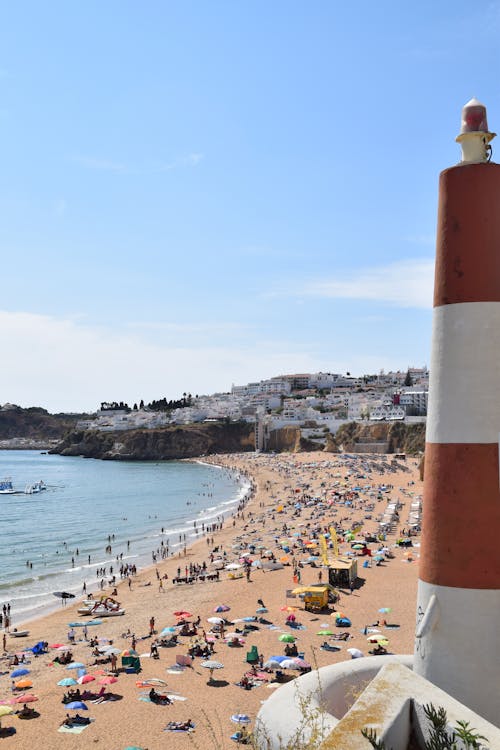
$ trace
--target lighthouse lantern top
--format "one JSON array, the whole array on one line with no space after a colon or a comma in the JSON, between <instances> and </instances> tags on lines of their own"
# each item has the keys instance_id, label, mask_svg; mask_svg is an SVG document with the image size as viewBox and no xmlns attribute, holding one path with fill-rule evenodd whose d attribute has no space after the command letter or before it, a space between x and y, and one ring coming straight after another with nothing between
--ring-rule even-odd
<instances>
[{"instance_id":1,"label":"lighthouse lantern top","mask_svg":"<svg viewBox=\"0 0 500 750\"><path fill-rule=\"evenodd\" d=\"M471 98L464 106L462 110L460 135L473 132L479 132L488 133L486 106L484 105L475 98Z\"/></svg>"},{"instance_id":2,"label":"lighthouse lantern top","mask_svg":"<svg viewBox=\"0 0 500 750\"><path fill-rule=\"evenodd\" d=\"M460 134L455 139L461 144L462 152L461 164L465 164L485 162L489 161L491 157L491 149L490 142L496 135L490 132L488 128L486 107L474 97L466 103L462 109Z\"/></svg>"}]
</instances>

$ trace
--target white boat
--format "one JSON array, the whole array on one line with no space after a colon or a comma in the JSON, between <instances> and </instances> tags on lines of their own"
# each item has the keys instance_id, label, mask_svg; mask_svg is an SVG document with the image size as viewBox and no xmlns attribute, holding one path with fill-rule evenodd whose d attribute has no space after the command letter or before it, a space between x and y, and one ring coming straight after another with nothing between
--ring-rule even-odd
<instances>
[{"instance_id":1,"label":"white boat","mask_svg":"<svg viewBox=\"0 0 500 750\"><path fill-rule=\"evenodd\" d=\"M0 494L15 494L16 490L13 488L12 481L9 477L7 477L2 480L0 480Z\"/></svg>"},{"instance_id":2,"label":"white boat","mask_svg":"<svg viewBox=\"0 0 500 750\"><path fill-rule=\"evenodd\" d=\"M36 494L46 489L46 486L42 479L41 481L36 482L35 483L30 485L26 485L24 492L26 494Z\"/></svg>"}]
</instances>

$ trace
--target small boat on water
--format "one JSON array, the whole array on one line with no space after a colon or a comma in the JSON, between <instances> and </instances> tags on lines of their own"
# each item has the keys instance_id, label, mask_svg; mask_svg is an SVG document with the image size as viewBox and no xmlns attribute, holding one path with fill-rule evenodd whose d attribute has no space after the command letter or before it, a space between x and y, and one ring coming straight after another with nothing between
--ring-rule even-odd
<instances>
[{"instance_id":1,"label":"small boat on water","mask_svg":"<svg viewBox=\"0 0 500 750\"><path fill-rule=\"evenodd\" d=\"M120 607L120 603L110 597L104 597L99 600L85 600L77 610L79 614L93 617L108 617L121 616L125 614L125 610Z\"/></svg>"},{"instance_id":2,"label":"small boat on water","mask_svg":"<svg viewBox=\"0 0 500 750\"><path fill-rule=\"evenodd\" d=\"M47 489L47 487L43 480L39 480L39 481L25 487L24 494L36 494L42 491Z\"/></svg>"},{"instance_id":3,"label":"small boat on water","mask_svg":"<svg viewBox=\"0 0 500 750\"><path fill-rule=\"evenodd\" d=\"M9 477L7 477L2 480L0 480L0 494L15 494L16 490L13 488L12 481Z\"/></svg>"}]
</instances>

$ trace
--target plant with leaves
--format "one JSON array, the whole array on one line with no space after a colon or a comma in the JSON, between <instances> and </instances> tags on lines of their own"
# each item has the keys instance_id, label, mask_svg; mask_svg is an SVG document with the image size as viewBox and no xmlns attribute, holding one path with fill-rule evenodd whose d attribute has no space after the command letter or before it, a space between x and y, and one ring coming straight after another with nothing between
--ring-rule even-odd
<instances>
[{"instance_id":1,"label":"plant with leaves","mask_svg":"<svg viewBox=\"0 0 500 750\"><path fill-rule=\"evenodd\" d=\"M423 706L424 713L431 726L430 727L429 739L425 741L424 750L488 750L482 741L487 742L487 738L481 735L471 728L469 722L458 720L455 728L449 728L446 710L442 707L436 708L431 704ZM388 750L383 742L379 740L374 730L365 728L361 730L362 735L369 741L374 750Z\"/></svg>"}]
</instances>

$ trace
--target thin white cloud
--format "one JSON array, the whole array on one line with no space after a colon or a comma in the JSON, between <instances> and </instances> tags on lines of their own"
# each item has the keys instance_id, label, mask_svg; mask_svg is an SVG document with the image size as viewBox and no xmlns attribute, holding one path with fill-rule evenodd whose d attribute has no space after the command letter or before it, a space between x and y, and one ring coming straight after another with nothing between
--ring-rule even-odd
<instances>
[{"instance_id":1,"label":"thin white cloud","mask_svg":"<svg viewBox=\"0 0 500 750\"><path fill-rule=\"evenodd\" d=\"M80 411L94 410L102 400L124 400L132 403L142 398L149 400L163 396L174 397L186 391L201 393L229 390L233 382L243 383L288 371L316 371L322 369L321 362L287 342L272 342L232 345L211 345L210 340L200 346L189 343L183 346L149 342L137 335L128 334L122 335L108 329L81 324L72 319L63 319L31 313L0 311L0 349L8 354L9 367L0 368L0 386L1 402L13 402L24 406L39 405L54 411Z\"/></svg>"},{"instance_id":2,"label":"thin white cloud","mask_svg":"<svg viewBox=\"0 0 500 750\"><path fill-rule=\"evenodd\" d=\"M200 333L206 335L228 334L234 332L248 331L251 327L249 325L228 321L229 322L199 323L182 323L158 321L140 321L128 323L128 328L135 330L142 330L161 331L184 335Z\"/></svg>"},{"instance_id":3,"label":"thin white cloud","mask_svg":"<svg viewBox=\"0 0 500 750\"><path fill-rule=\"evenodd\" d=\"M53 203L53 211L55 216L61 217L65 215L67 210L67 201L63 198L57 198Z\"/></svg>"},{"instance_id":4,"label":"thin white cloud","mask_svg":"<svg viewBox=\"0 0 500 750\"><path fill-rule=\"evenodd\" d=\"M94 156L78 154L71 156L72 161L89 170L105 171L130 175L149 175L172 171L172 170L183 167L196 167L204 159L204 154L193 152L178 158L170 162L147 165L134 165Z\"/></svg>"},{"instance_id":5,"label":"thin white cloud","mask_svg":"<svg viewBox=\"0 0 500 750\"><path fill-rule=\"evenodd\" d=\"M334 278L310 281L295 291L295 295L299 296L344 299L371 300L406 308L431 308L434 270L434 261L429 259L418 259L401 261L385 266L353 270L348 274Z\"/></svg>"},{"instance_id":6,"label":"thin white cloud","mask_svg":"<svg viewBox=\"0 0 500 750\"><path fill-rule=\"evenodd\" d=\"M128 170L125 164L111 160L87 155L74 155L71 160L88 169L95 170L115 172L124 172Z\"/></svg>"}]
</instances>

